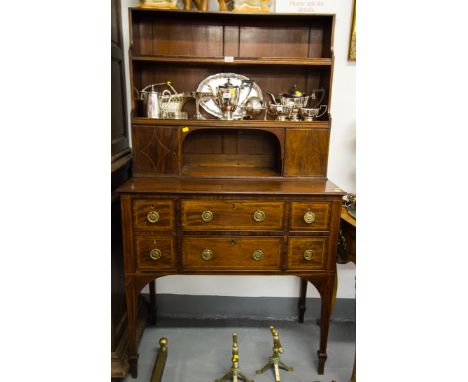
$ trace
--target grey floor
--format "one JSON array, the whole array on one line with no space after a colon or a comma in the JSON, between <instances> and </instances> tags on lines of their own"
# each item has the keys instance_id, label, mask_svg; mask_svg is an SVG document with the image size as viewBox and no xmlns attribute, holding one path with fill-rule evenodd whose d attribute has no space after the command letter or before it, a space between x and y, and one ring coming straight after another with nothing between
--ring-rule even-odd
<instances>
[{"instance_id":1,"label":"grey floor","mask_svg":"<svg viewBox=\"0 0 468 382\"><path fill-rule=\"evenodd\" d=\"M272 370L256 376L255 370L261 368L271 355L272 339L268 326L272 324L278 329L284 350L282 357L283 362L294 368L294 372L282 372L281 381L288 382L332 382L348 382L352 373L355 351L355 322L331 322L327 352L328 357L325 367L325 374L320 376L316 373L319 327L312 321L301 324L289 321L273 322L198 321L177 322L165 320L158 322L157 327L149 327L145 330L139 348L139 372L137 380L127 376L122 382L149 382L156 355L159 348L159 337L168 337L168 355L163 382L211 382L223 376L230 366L232 332L236 331L238 335L240 367L247 377L258 382L274 381Z\"/></svg>"}]
</instances>

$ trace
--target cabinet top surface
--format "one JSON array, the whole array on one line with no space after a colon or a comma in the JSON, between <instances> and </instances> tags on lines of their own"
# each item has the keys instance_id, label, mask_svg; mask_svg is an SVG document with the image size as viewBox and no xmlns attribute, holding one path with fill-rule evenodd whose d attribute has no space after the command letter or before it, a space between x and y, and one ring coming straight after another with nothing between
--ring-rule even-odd
<instances>
[{"instance_id":1,"label":"cabinet top surface","mask_svg":"<svg viewBox=\"0 0 468 382\"><path fill-rule=\"evenodd\" d=\"M284 194L291 195L344 195L347 193L330 181L325 179L287 179L283 178L279 179L228 179L206 178L156 177L133 177L117 189L117 192L124 193L153 193L164 194L168 193L185 194L229 194L272 195Z\"/></svg>"}]
</instances>

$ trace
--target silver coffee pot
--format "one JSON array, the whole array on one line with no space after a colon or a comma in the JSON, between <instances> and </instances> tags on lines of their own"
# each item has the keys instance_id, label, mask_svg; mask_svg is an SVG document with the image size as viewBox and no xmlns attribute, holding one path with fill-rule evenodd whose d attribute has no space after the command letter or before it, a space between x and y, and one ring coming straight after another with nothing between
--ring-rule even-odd
<instances>
[{"instance_id":1,"label":"silver coffee pot","mask_svg":"<svg viewBox=\"0 0 468 382\"><path fill-rule=\"evenodd\" d=\"M155 119L162 119L162 114L166 109L171 101L172 95L170 91L166 89L161 92L157 91L156 87L160 85L167 85L167 83L160 83L156 84L152 84L147 86L140 92L144 107L145 117Z\"/></svg>"}]
</instances>

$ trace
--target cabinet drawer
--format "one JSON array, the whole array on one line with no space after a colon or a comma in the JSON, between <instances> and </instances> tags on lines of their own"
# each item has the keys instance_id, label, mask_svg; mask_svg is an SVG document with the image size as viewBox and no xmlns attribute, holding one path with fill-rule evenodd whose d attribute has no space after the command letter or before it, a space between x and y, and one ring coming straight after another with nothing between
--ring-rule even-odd
<instances>
[{"instance_id":1,"label":"cabinet drawer","mask_svg":"<svg viewBox=\"0 0 468 382\"><path fill-rule=\"evenodd\" d=\"M172 201L166 201L147 199L138 199L133 202L133 208L134 228L141 230L171 230L174 226L174 209Z\"/></svg>"},{"instance_id":2,"label":"cabinet drawer","mask_svg":"<svg viewBox=\"0 0 468 382\"><path fill-rule=\"evenodd\" d=\"M301 237L290 237L288 241L288 255L287 268L296 270L321 269L325 269L326 265L326 259L328 240L326 237L309 237L305 238Z\"/></svg>"},{"instance_id":3,"label":"cabinet drawer","mask_svg":"<svg viewBox=\"0 0 468 382\"><path fill-rule=\"evenodd\" d=\"M303 230L326 231L329 229L330 219L331 204L327 202L312 202L308 203L300 202L291 202L291 219L290 230Z\"/></svg>"},{"instance_id":4,"label":"cabinet drawer","mask_svg":"<svg viewBox=\"0 0 468 382\"><path fill-rule=\"evenodd\" d=\"M239 269L247 270L272 269L279 269L282 244L282 238L274 237L208 237L185 237L183 247L183 267L188 268L219 270L228 269L232 270Z\"/></svg>"},{"instance_id":5,"label":"cabinet drawer","mask_svg":"<svg viewBox=\"0 0 468 382\"><path fill-rule=\"evenodd\" d=\"M233 200L231 201L198 200L184 200L182 203L182 225L185 230L215 230L219 229L240 230L279 230L283 229L284 202L276 202L246 201Z\"/></svg>"},{"instance_id":6,"label":"cabinet drawer","mask_svg":"<svg viewBox=\"0 0 468 382\"><path fill-rule=\"evenodd\" d=\"M173 234L169 234L165 236L136 236L135 243L137 259L137 269L144 269L153 270L162 269L172 269L176 267L175 254L175 240Z\"/></svg>"}]
</instances>

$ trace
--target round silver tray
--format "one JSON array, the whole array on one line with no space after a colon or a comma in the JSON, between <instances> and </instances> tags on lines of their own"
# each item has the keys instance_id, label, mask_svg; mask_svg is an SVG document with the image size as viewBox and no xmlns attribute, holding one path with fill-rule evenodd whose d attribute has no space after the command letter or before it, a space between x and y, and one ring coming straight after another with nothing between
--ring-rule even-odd
<instances>
[{"instance_id":1,"label":"round silver tray","mask_svg":"<svg viewBox=\"0 0 468 382\"><path fill-rule=\"evenodd\" d=\"M226 83L229 77L231 83L235 86L241 86L243 80L249 80L249 77L234 73L219 73L210 76L201 81L197 89L197 92L212 93L216 91L217 87ZM249 95L249 88L247 87L241 90L238 105L236 109L233 113L233 119L242 119L243 114L241 106L245 103L247 97L255 96L263 99L262 93L260 87L254 82ZM208 113L218 118L223 119L223 114L212 98L208 99L204 99L200 100L200 106Z\"/></svg>"}]
</instances>

